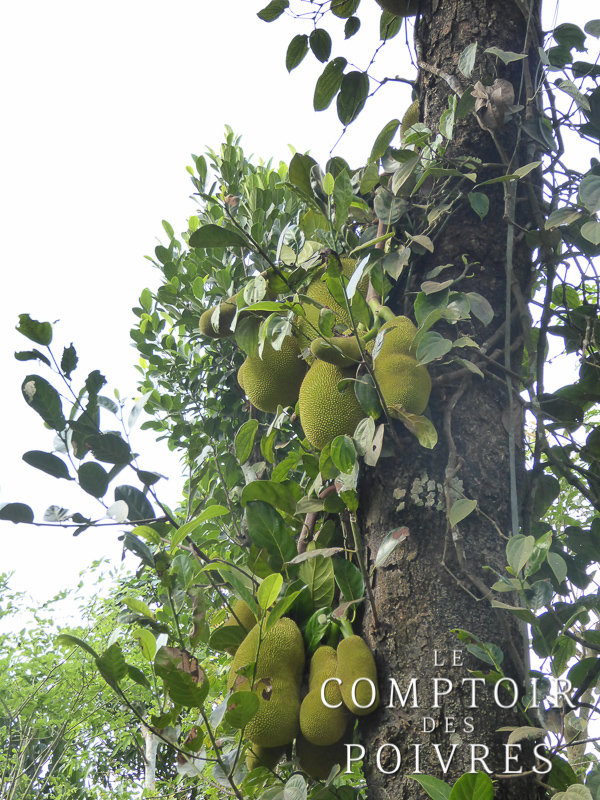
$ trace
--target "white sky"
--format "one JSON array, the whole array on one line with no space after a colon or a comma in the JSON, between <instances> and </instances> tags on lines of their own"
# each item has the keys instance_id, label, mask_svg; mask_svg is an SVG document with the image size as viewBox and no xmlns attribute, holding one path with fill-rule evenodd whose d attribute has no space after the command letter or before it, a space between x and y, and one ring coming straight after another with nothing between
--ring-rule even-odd
<instances>
[{"instance_id":1,"label":"white sky","mask_svg":"<svg viewBox=\"0 0 600 800\"><path fill-rule=\"evenodd\" d=\"M161 220L166 218L179 232L194 209L186 166L207 147L219 148L225 123L241 134L245 153L290 162L288 143L324 162L342 130L333 107L317 115L312 110L313 87L323 67L311 54L289 77L283 62L291 36L311 31L283 18L268 25L255 16L267 0L192 1L108 0L100 4L75 0L32 0L26 3L5 3L0 11L3 125L0 159L0 218L2 222L3 290L0 294L0 359L3 420L0 502L19 501L31 504L39 521L50 503L99 515L100 508L72 484L46 476L23 463L20 456L29 449L52 450L52 436L21 398L20 384L27 373L48 374L38 362L16 363L12 353L36 346L14 331L20 313L30 313L33 319L59 321L55 330L55 354L59 360L64 346L74 342L81 360L74 377L78 388L90 369L100 369L108 379L107 395L117 386L123 396L135 398L137 352L130 346L131 311L145 285L156 289L158 275L143 255L151 254L162 233ZM0 571L17 570L11 585L32 593L39 601L77 582L77 573L94 559L105 557L119 561L121 550L115 529L86 532L74 540L68 532L0 522ZM365 161L377 133L389 119L401 117L410 101L408 86L394 82L373 99L334 152L358 167ZM362 31L344 47L343 20L338 20L333 55L352 55L357 68L365 68L378 43L378 9L373 0L365 0ZM168 503L178 502L177 460L165 448L152 445L152 432L138 432L133 442L143 467L173 476L162 490ZM378 57L374 74L414 78L402 32ZM595 0L578 0L564 5L583 22L595 15ZM365 55L356 61L356 46Z\"/></svg>"}]
</instances>

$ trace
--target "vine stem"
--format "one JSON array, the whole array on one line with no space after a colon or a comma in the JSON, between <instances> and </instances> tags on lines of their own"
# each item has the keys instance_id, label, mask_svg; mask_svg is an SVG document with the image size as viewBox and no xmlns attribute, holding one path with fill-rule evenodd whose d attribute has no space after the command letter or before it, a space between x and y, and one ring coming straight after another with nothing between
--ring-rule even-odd
<instances>
[{"instance_id":1,"label":"vine stem","mask_svg":"<svg viewBox=\"0 0 600 800\"><path fill-rule=\"evenodd\" d=\"M361 573L362 574L372 614L375 628L379 629L379 622L377 613L376 604L371 585L364 560L363 550L355 514L350 511L349 516L350 524L353 536L355 550Z\"/></svg>"}]
</instances>

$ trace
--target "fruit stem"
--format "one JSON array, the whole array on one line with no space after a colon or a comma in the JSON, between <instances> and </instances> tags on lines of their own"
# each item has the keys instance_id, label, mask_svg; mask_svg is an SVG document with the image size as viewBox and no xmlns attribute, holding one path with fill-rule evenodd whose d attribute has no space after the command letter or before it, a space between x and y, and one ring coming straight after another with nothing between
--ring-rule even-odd
<instances>
[{"instance_id":1,"label":"fruit stem","mask_svg":"<svg viewBox=\"0 0 600 800\"><path fill-rule=\"evenodd\" d=\"M364 560L361 540L355 514L350 511L349 516L350 524L353 536L355 550L360 569L364 582L373 618L374 627L379 629L379 622L377 613L375 600Z\"/></svg>"}]
</instances>

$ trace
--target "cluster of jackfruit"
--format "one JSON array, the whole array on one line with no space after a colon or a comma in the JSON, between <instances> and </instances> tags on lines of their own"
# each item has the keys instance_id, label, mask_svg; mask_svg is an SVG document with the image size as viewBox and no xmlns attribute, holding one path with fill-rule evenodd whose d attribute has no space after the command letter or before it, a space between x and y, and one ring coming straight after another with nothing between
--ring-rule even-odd
<instances>
[{"instance_id":1,"label":"cluster of jackfruit","mask_svg":"<svg viewBox=\"0 0 600 800\"><path fill-rule=\"evenodd\" d=\"M279 748L292 742L299 732L300 689L305 659L302 635L296 624L290 618L282 617L264 634L264 625L255 624L237 650L231 665L227 689L237 691L248 691L251 687L249 680L238 674L240 670L255 662L253 689L259 700L259 708L245 728L245 734L251 743L261 748Z\"/></svg>"},{"instance_id":2,"label":"cluster of jackfruit","mask_svg":"<svg viewBox=\"0 0 600 800\"><path fill-rule=\"evenodd\" d=\"M379 704L376 668L373 657L366 643L358 635L341 640L336 651L328 646L318 647L311 660L309 680L309 691L302 703L300 711L300 726L301 734L296 743L296 750L300 765L309 776L322 780L327 778L333 766L345 764L346 760L346 743L351 743L354 725L354 715L364 715L374 712ZM357 682L354 695L359 705L354 702L352 695L352 687ZM374 694L370 684L365 679L372 681L375 687ZM323 702L322 693L325 682L324 694L327 705Z\"/></svg>"},{"instance_id":3,"label":"cluster of jackfruit","mask_svg":"<svg viewBox=\"0 0 600 800\"><path fill-rule=\"evenodd\" d=\"M235 653L230 669L227 686L228 690L243 691L250 689L250 680L242 672L254 662L253 690L259 698L259 709L244 729L249 743L245 764L250 771L261 766L274 769L283 756L287 746L296 740L296 753L301 767L311 777L325 781L334 765L342 765L346 759L345 744L352 742L355 715L363 715L374 711L379 703L375 662L367 644L357 635L340 641L337 651L328 646L320 646L311 658L308 681L308 692L301 703L300 692L305 662L305 655L302 635L295 622L283 616L266 632L243 601L238 601L232 609L248 633ZM225 625L238 625L233 616ZM357 682L355 693L356 704L352 697L352 686ZM323 703L321 692L325 683L324 695L328 705ZM372 681L375 687L374 694L368 681Z\"/></svg>"}]
</instances>

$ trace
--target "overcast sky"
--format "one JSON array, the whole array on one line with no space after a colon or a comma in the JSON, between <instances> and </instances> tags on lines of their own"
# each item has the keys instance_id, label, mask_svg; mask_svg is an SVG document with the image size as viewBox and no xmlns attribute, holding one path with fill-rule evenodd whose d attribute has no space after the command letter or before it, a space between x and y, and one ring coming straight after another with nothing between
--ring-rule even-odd
<instances>
[{"instance_id":1,"label":"overcast sky","mask_svg":"<svg viewBox=\"0 0 600 800\"><path fill-rule=\"evenodd\" d=\"M207 147L219 148L225 123L241 135L245 153L290 162L289 144L324 163L342 131L334 109L316 115L312 109L312 91L323 66L311 56L289 77L284 66L286 47L294 34L311 31L283 18L268 25L255 17L262 4L253 0L176 0L168 4L154 0L106 0L102 4L79 0L35 1L4 4L0 16L3 31L0 64L4 78L0 205L2 225L3 290L0 294L0 324L3 424L0 502L20 501L32 505L38 521L50 503L99 514L99 509L74 486L41 474L21 461L22 454L30 449L52 450L52 436L21 398L20 385L27 372L47 374L38 362L16 363L13 353L33 346L14 330L19 313L29 313L34 319L56 321L55 355L73 341L81 360L74 379L78 387L90 370L99 368L108 378L107 395L116 387L134 403L137 353L130 345L131 311L144 287L157 288L158 275L144 255L151 254L162 234L161 219L167 219L178 232L186 228L186 220L194 211L187 165ZM16 570L13 586L31 592L39 601L76 582L78 572L94 559L105 557L118 561L121 551L115 530L88 531L75 540L66 532L0 522L0 571ZM357 167L364 163L377 133L389 119L401 117L410 101L408 86L394 82L377 95L334 151ZM363 28L344 47L343 20L335 20L334 55L350 55L357 68L365 69L378 43L378 9L373 0L363 0ZM170 504L178 500L177 460L165 448L152 445L152 433L138 432L133 443L143 467L173 476L162 492ZM379 56L372 74L414 78L403 31ZM567 8L584 22L595 14L593 0L575 0Z\"/></svg>"}]
</instances>

